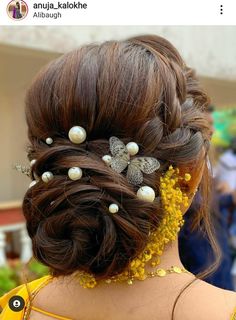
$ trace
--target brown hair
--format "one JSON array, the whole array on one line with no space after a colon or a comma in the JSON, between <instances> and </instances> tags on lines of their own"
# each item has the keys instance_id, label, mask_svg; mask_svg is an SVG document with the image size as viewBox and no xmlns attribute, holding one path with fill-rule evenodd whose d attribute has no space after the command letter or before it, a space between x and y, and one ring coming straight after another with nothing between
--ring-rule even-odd
<instances>
[{"instance_id":1,"label":"brown hair","mask_svg":"<svg viewBox=\"0 0 236 320\"><path fill-rule=\"evenodd\" d=\"M166 40L157 36L141 36L122 41L111 41L100 44L88 45L64 55L52 62L39 73L28 91L26 98L26 116L30 143L28 155L30 160L37 159L33 167L34 174L41 176L44 171L52 171L55 177L47 184L40 179L36 185L27 191L24 199L23 208L29 234L32 240L34 257L51 268L53 275L68 275L80 269L95 274L97 278L104 278L122 272L131 260L143 250L147 242L150 229L158 226L163 216L163 212L160 201L149 203L139 200L136 195L137 187L128 183L125 175L116 173L102 161L101 157L109 152L109 137L116 136L126 143L130 141L136 141L140 147L139 155L152 156L161 161L161 168L153 174L144 176L144 184L153 187L158 197L159 178L171 163L175 166L187 166L198 158L203 148L207 150L210 137L209 128L204 111L209 103L207 96L200 88L193 70L186 66L176 49ZM68 130L75 125L80 125L87 130L87 140L79 145L72 144L68 138ZM68 168L79 165L83 171L83 178L78 181L71 181L67 176ZM211 237L208 210L198 212L195 218L195 225L203 219L207 230ZM118 203L120 210L116 215L109 214L108 209L110 203ZM206 204L207 174L204 174L202 202ZM53 137L53 142L50 146L44 141L48 137Z\"/></svg>"}]
</instances>

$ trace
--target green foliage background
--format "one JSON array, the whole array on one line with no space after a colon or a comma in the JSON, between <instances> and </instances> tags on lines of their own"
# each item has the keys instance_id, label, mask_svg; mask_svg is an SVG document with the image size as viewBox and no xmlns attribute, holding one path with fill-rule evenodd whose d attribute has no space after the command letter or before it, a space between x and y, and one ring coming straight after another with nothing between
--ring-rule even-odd
<instances>
[{"instance_id":1,"label":"green foliage background","mask_svg":"<svg viewBox=\"0 0 236 320\"><path fill-rule=\"evenodd\" d=\"M12 266L6 267L0 267L0 296L1 296L12 289L20 285L25 282L24 273L28 282L34 280L43 276L49 274L49 269L45 266L38 262L34 259L31 259L29 263L26 266L24 263L24 265L20 262L16 263Z\"/></svg>"},{"instance_id":2,"label":"green foliage background","mask_svg":"<svg viewBox=\"0 0 236 320\"><path fill-rule=\"evenodd\" d=\"M236 137L236 108L231 108L233 109L226 109L213 112L214 125L215 131L212 138L212 141L215 146L224 147L228 147L232 138L232 137Z\"/></svg>"}]
</instances>

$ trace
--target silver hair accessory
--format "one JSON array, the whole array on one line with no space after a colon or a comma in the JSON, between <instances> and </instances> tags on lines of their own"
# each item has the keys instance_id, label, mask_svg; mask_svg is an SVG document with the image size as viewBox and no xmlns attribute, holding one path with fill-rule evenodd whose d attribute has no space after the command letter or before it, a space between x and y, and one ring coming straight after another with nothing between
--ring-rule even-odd
<instances>
[{"instance_id":1,"label":"silver hair accessory","mask_svg":"<svg viewBox=\"0 0 236 320\"><path fill-rule=\"evenodd\" d=\"M150 174L159 169L160 165L159 161L155 158L151 157L136 157L131 160L129 156L138 153L138 145L134 142L129 143L126 145L119 139L113 136L109 138L110 149L112 156L106 155L102 157L103 161L111 166L112 169L118 173L120 173L128 167L127 174L127 178L128 182L135 185L140 185L143 181L143 173Z\"/></svg>"},{"instance_id":2,"label":"silver hair accessory","mask_svg":"<svg viewBox=\"0 0 236 320\"><path fill-rule=\"evenodd\" d=\"M29 178L31 175L31 168L26 166L21 166L23 165L15 164L17 165L13 165L13 168L22 173L28 176Z\"/></svg>"}]
</instances>

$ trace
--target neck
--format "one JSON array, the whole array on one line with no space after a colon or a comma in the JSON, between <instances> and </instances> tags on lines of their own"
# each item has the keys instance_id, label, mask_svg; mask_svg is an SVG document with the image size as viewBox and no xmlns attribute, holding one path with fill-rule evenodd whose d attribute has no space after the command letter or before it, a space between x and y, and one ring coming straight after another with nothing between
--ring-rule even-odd
<instances>
[{"instance_id":1,"label":"neck","mask_svg":"<svg viewBox=\"0 0 236 320\"><path fill-rule=\"evenodd\" d=\"M158 264L156 268L159 268L168 269L172 266L177 266L182 268L184 267L180 259L178 245L178 239L174 241L171 241L173 242L167 244L163 253L160 257L160 264ZM148 269L151 268L149 264Z\"/></svg>"},{"instance_id":2,"label":"neck","mask_svg":"<svg viewBox=\"0 0 236 320\"><path fill-rule=\"evenodd\" d=\"M146 271L153 271L157 269L165 269L165 270L169 269L173 266L184 268L179 256L178 244L178 240L175 240L165 246L165 249L163 253L160 257L160 262L155 268L151 267L151 264L152 260L151 260L147 263L145 267ZM65 276L62 281L68 280L69 281L73 280L74 276L76 277L76 275L70 275L71 276ZM74 283L75 288L78 288L78 281L72 281L73 285ZM139 282L138 280L137 283Z\"/></svg>"}]
</instances>

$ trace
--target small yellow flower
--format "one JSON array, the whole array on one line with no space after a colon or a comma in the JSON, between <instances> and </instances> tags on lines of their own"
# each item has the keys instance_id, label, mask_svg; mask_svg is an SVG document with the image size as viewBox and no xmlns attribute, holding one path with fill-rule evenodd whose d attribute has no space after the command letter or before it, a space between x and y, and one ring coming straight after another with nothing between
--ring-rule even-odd
<instances>
[{"instance_id":1,"label":"small yellow flower","mask_svg":"<svg viewBox=\"0 0 236 320\"><path fill-rule=\"evenodd\" d=\"M188 181L186 182L190 181L191 177L192 176L188 173L185 173L185 178L184 176L185 181Z\"/></svg>"}]
</instances>

